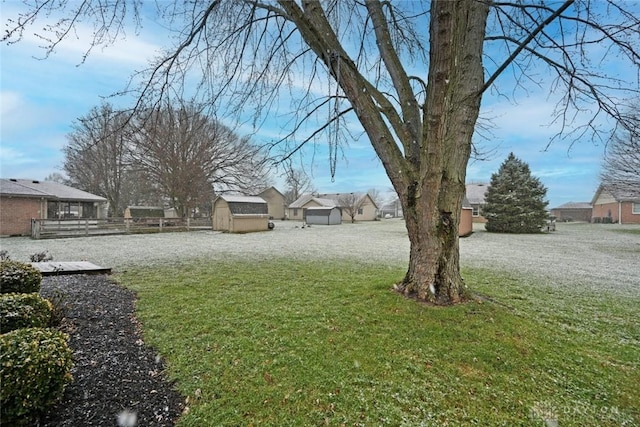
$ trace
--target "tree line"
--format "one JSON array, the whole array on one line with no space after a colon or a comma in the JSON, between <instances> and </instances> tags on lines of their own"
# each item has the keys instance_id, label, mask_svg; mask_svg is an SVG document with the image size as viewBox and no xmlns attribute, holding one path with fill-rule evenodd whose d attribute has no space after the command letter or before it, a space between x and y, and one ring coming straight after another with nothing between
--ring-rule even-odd
<instances>
[{"instance_id":1,"label":"tree line","mask_svg":"<svg viewBox=\"0 0 640 427\"><path fill-rule=\"evenodd\" d=\"M170 105L152 109L140 109L133 112L115 109L112 105L106 103L93 109L74 123L67 137L62 168L68 178L67 184L104 197L108 200L110 216L122 216L127 205L166 205L175 208L180 216L210 215L212 201L216 193L235 192L255 194L270 185L270 165L267 151L246 137L242 137L194 104L174 106Z\"/></svg>"}]
</instances>

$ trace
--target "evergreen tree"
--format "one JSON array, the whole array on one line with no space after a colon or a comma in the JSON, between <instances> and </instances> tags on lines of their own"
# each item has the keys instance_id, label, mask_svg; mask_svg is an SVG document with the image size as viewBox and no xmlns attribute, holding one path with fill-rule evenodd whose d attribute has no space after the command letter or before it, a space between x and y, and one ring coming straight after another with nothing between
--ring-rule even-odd
<instances>
[{"instance_id":1,"label":"evergreen tree","mask_svg":"<svg viewBox=\"0 0 640 427\"><path fill-rule=\"evenodd\" d=\"M548 202L544 200L547 190L538 178L532 176L528 164L520 160L512 152L502 164L498 172L492 175L490 186L487 190L484 209L484 215L487 219L486 230L492 232L515 233L535 233L540 232L546 223L548 216L546 209Z\"/></svg>"}]
</instances>

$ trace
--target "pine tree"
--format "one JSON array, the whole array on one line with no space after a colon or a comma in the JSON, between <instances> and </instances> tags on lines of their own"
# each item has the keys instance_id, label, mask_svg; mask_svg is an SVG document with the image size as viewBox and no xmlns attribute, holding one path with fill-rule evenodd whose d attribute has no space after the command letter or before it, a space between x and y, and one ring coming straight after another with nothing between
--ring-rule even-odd
<instances>
[{"instance_id":1,"label":"pine tree","mask_svg":"<svg viewBox=\"0 0 640 427\"><path fill-rule=\"evenodd\" d=\"M484 215L487 219L486 230L492 232L515 233L535 233L540 232L546 223L548 216L546 209L548 202L544 200L547 190L538 178L532 176L528 164L520 160L512 152L502 164L498 172L492 175L491 182L486 194L484 210Z\"/></svg>"}]
</instances>

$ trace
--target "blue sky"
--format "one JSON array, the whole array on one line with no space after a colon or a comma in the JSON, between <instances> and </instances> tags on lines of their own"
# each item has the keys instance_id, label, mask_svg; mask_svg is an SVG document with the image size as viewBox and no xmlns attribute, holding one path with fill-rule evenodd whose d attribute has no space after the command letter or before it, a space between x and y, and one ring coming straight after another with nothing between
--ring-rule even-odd
<instances>
[{"instance_id":1,"label":"blue sky","mask_svg":"<svg viewBox=\"0 0 640 427\"><path fill-rule=\"evenodd\" d=\"M63 159L62 151L74 120L88 113L91 108L100 104L104 98L124 88L133 72L145 67L148 59L158 52L165 40L152 30L153 22L143 22L143 29L137 38L131 30L127 39L118 41L111 47L94 49L85 62L81 63L91 37L91 29L81 30L67 39L47 59L42 59L44 51L39 48L40 41L27 30L24 39L17 44L0 46L0 128L0 177L5 178L43 179L52 172L59 172ZM529 164L532 172L548 189L549 208L571 201L590 201L597 187L604 144L582 139L571 146L572 140L559 140L545 150L548 143L558 130L558 124L549 126L555 102L548 92L543 89L516 96L518 103L489 96L484 98L481 116L493 119L489 139L479 140L480 148L490 151L489 160L470 162L467 174L467 182L487 182L510 152ZM385 193L391 186L381 165L366 138L362 137L349 143L339 155L335 180L330 177L328 155L324 146L310 146L302 159L318 191L329 193L367 190L374 187ZM257 142L270 142L276 132L267 125L252 138ZM16 6L12 3L1 3L3 17L11 16ZM126 103L127 99L110 99L115 104Z\"/></svg>"}]
</instances>

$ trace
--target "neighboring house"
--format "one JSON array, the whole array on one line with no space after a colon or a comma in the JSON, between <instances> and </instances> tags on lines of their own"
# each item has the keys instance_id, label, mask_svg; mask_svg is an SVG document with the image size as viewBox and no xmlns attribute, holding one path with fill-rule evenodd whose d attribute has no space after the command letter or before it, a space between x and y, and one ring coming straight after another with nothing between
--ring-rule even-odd
<instances>
[{"instance_id":1,"label":"neighboring house","mask_svg":"<svg viewBox=\"0 0 640 427\"><path fill-rule=\"evenodd\" d=\"M600 185L596 192L592 201L592 222L603 223L640 224L640 188L620 189L610 188Z\"/></svg>"},{"instance_id":2,"label":"neighboring house","mask_svg":"<svg viewBox=\"0 0 640 427\"><path fill-rule=\"evenodd\" d=\"M213 216L212 221L214 230L236 233L242 233L258 231L265 231L269 229L269 220L268 205L266 201L260 197L254 196L223 195L216 198L213 204Z\"/></svg>"},{"instance_id":3,"label":"neighboring house","mask_svg":"<svg viewBox=\"0 0 640 427\"><path fill-rule=\"evenodd\" d=\"M483 210L485 203L485 196L490 184L480 183L476 183L472 184L466 184L466 197L472 210L473 222L477 222L482 223L487 222L483 215Z\"/></svg>"},{"instance_id":4,"label":"neighboring house","mask_svg":"<svg viewBox=\"0 0 640 427\"><path fill-rule=\"evenodd\" d=\"M340 207L311 207L306 209L306 223L309 225L338 225L342 223L342 213Z\"/></svg>"},{"instance_id":5,"label":"neighboring house","mask_svg":"<svg viewBox=\"0 0 640 427\"><path fill-rule=\"evenodd\" d=\"M306 220L306 212L308 208L317 207L326 207L330 208L337 207L337 204L332 199L325 199L311 194L307 194L301 196L295 201L288 206L288 218L292 220L297 220L302 221Z\"/></svg>"},{"instance_id":6,"label":"neighboring house","mask_svg":"<svg viewBox=\"0 0 640 427\"><path fill-rule=\"evenodd\" d=\"M294 220L306 220L306 210L313 207L337 207L341 208L343 221L351 222L351 217L348 206L343 206L342 201L352 199L355 195L356 199L352 206L355 206L357 211L354 217L354 221L371 221L376 219L378 208L374 201L368 193L334 193L330 194L327 193L314 195L308 194L302 196L289 205L288 211L289 213L288 218Z\"/></svg>"},{"instance_id":7,"label":"neighboring house","mask_svg":"<svg viewBox=\"0 0 640 427\"><path fill-rule=\"evenodd\" d=\"M318 197L327 200L332 200L336 206L341 208L343 221L352 221L351 209L354 210L353 220L358 221L372 221L377 219L378 207L372 197L367 193L357 193L326 193L317 195Z\"/></svg>"},{"instance_id":8,"label":"neighboring house","mask_svg":"<svg viewBox=\"0 0 640 427\"><path fill-rule=\"evenodd\" d=\"M592 205L588 202L568 202L550 210L550 214L556 218L556 221L565 222L578 221L591 222L592 210Z\"/></svg>"},{"instance_id":9,"label":"neighboring house","mask_svg":"<svg viewBox=\"0 0 640 427\"><path fill-rule=\"evenodd\" d=\"M57 182L19 179L0 179L0 235L31 235L31 219L94 219L107 218L107 200L102 197L58 183Z\"/></svg>"},{"instance_id":10,"label":"neighboring house","mask_svg":"<svg viewBox=\"0 0 640 427\"><path fill-rule=\"evenodd\" d=\"M286 217L286 205L285 196L279 191L274 187L270 187L258 194L257 196L260 197L266 201L268 205L268 212L271 219L280 219L284 220Z\"/></svg>"}]
</instances>

